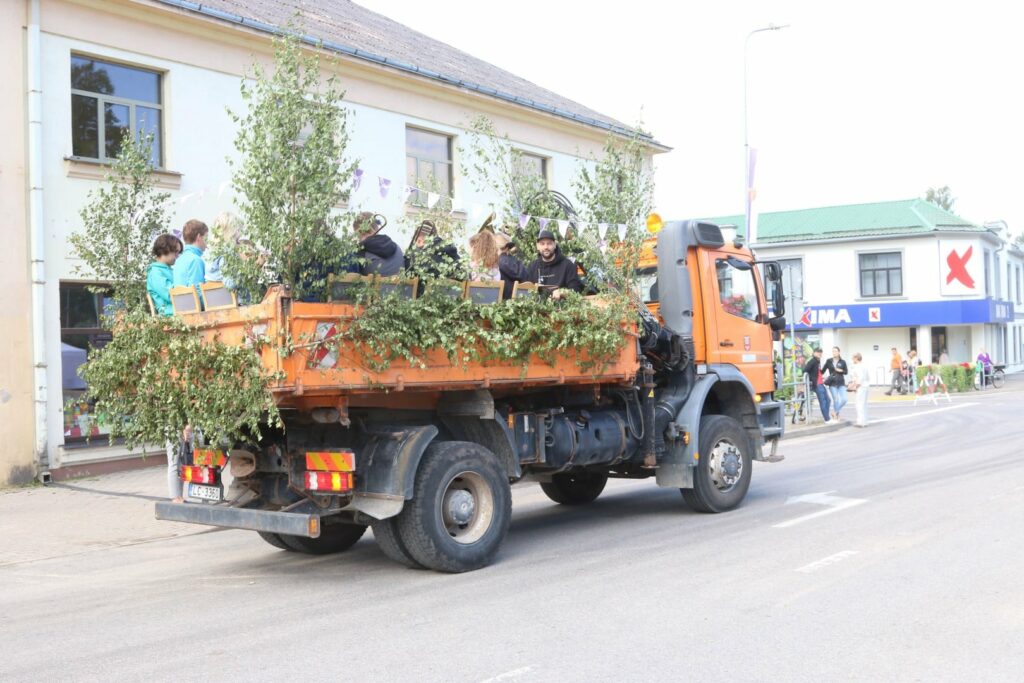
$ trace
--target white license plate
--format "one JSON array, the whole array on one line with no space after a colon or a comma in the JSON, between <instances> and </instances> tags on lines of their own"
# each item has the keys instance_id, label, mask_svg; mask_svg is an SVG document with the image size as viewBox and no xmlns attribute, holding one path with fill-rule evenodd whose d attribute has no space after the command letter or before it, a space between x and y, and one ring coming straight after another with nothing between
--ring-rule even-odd
<instances>
[{"instance_id":1,"label":"white license plate","mask_svg":"<svg viewBox=\"0 0 1024 683\"><path fill-rule=\"evenodd\" d=\"M187 497L217 502L221 501L223 497L222 487L218 486L202 485L188 482Z\"/></svg>"}]
</instances>

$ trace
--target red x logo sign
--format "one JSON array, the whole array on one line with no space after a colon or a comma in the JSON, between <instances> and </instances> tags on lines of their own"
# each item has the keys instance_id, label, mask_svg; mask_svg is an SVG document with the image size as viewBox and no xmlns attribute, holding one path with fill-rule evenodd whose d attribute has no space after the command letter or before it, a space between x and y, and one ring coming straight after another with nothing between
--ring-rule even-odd
<instances>
[{"instance_id":1,"label":"red x logo sign","mask_svg":"<svg viewBox=\"0 0 1024 683\"><path fill-rule=\"evenodd\" d=\"M973 253L973 246L969 246L962 256L957 253L955 249L951 249L947 256L946 261L950 269L945 282L949 285L954 280L958 280L967 287L973 289L975 284L973 279L968 272L966 266Z\"/></svg>"},{"instance_id":2,"label":"red x logo sign","mask_svg":"<svg viewBox=\"0 0 1024 683\"><path fill-rule=\"evenodd\" d=\"M800 320L800 324L806 326L811 327L811 309L809 308L804 309L804 310Z\"/></svg>"}]
</instances>

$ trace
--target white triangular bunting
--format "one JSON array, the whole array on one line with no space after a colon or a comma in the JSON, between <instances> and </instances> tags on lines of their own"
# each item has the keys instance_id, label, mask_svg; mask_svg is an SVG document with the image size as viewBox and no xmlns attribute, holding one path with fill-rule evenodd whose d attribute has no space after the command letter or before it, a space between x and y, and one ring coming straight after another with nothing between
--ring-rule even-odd
<instances>
[{"instance_id":1,"label":"white triangular bunting","mask_svg":"<svg viewBox=\"0 0 1024 683\"><path fill-rule=\"evenodd\" d=\"M608 227L608 223L598 223L598 230L599 238L603 241L607 235Z\"/></svg>"},{"instance_id":2,"label":"white triangular bunting","mask_svg":"<svg viewBox=\"0 0 1024 683\"><path fill-rule=\"evenodd\" d=\"M561 236L564 238L567 236L569 225L569 220L557 220L557 222Z\"/></svg>"}]
</instances>

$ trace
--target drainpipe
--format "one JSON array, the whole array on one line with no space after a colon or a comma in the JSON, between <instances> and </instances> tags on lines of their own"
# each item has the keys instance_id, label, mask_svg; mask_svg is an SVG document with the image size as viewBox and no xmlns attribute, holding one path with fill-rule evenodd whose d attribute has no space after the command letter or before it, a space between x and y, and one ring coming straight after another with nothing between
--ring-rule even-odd
<instances>
[{"instance_id":1,"label":"drainpipe","mask_svg":"<svg viewBox=\"0 0 1024 683\"><path fill-rule=\"evenodd\" d=\"M45 234L43 218L42 133L41 41L40 34L40 0L29 0L30 13L27 33L28 139L29 218L31 259L35 434L35 456L40 470L48 470L47 393L47 373L44 312L45 308Z\"/></svg>"},{"instance_id":2,"label":"drainpipe","mask_svg":"<svg viewBox=\"0 0 1024 683\"><path fill-rule=\"evenodd\" d=\"M1000 247L992 253L994 282L1000 283L998 290L994 292L994 297L997 301L1003 298L1003 265L1000 261L999 256L1006 248L1009 239L1008 224L1003 219L984 223L983 227L996 235L1000 240ZM1006 328L1006 323L995 323L995 332L998 336L995 346L989 342L988 335L983 332L986 348L999 347L1002 352L1002 358L996 358L1005 362L1006 346L1003 342L1003 332ZM1010 300L1009 293L1009 284L1007 280L1007 300ZM983 331L987 326L983 324Z\"/></svg>"}]
</instances>

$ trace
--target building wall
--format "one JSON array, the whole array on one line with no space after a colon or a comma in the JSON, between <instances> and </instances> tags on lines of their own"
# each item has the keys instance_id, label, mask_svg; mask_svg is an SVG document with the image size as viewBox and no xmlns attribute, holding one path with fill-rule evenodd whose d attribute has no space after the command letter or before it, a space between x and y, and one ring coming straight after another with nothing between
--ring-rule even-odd
<instances>
[{"instance_id":1,"label":"building wall","mask_svg":"<svg viewBox=\"0 0 1024 683\"><path fill-rule=\"evenodd\" d=\"M758 257L764 259L801 259L803 270L803 298L788 315L798 322L805 307L828 307L834 314L844 307L944 301L980 300L986 298L1007 301L1016 318L1008 323L968 324L945 324L938 320L934 323L946 327L948 352L952 362L973 361L981 347L985 347L997 363L1005 363L1011 371L1024 368L1024 301L1017 300L1015 267L1024 269L1023 256L1018 250L999 249L996 237L988 233L908 236L886 239L868 238L798 244L759 244L755 248ZM861 352L875 383L888 383L891 350L894 345L903 357L911 347L911 331L916 331L916 350L925 363L942 351L931 344L932 325L907 322L902 324L891 316L880 324L868 326L840 326L817 322L808 327L797 324L796 331L811 329L819 331L820 344L829 355L832 346L838 345L848 360L854 352ZM899 296L862 297L860 286L860 253L899 252L901 256L903 289ZM943 254L954 242L960 254L971 248L977 259L977 294L955 294L945 281ZM990 260L987 288L982 263L987 252ZM1012 287L1006 283L1008 266Z\"/></svg>"},{"instance_id":2,"label":"building wall","mask_svg":"<svg viewBox=\"0 0 1024 683\"><path fill-rule=\"evenodd\" d=\"M3 236L3 247L0 251L0 281L4 294L0 299L0 327L4 332L0 337L0 434L0 486L28 481L35 475L33 385L32 378L31 291L29 270L30 252L28 225L26 166L27 153L26 58L26 2L5 2L0 4L0 60L5 66L5 77L0 80L0 129L5 130L5 139L0 149L0 232Z\"/></svg>"},{"instance_id":3,"label":"building wall","mask_svg":"<svg viewBox=\"0 0 1024 683\"><path fill-rule=\"evenodd\" d=\"M273 59L269 37L245 29L216 25L183 12L139 0L42 0L44 164L47 281L45 315L47 359L49 461L51 468L131 455L121 448L65 448L61 364L60 284L90 280L66 242L80 227L79 211L101 182L95 166L71 160L70 55L81 54L162 72L164 167L177 175L163 177L175 202L171 210L170 227L179 227L191 217L211 222L219 212L234 209L227 158L234 155L235 128L226 110L245 111L239 91L240 80L255 60L268 67ZM499 198L492 193L478 190L467 180L463 149L467 144L465 128L479 113L488 116L516 147L548 158L548 185L571 196L571 181L580 163L600 153L606 133L553 116L497 102L483 96L346 58L338 58L324 70L339 75L350 111L350 158L358 158L365 173L360 191L354 195L350 208L381 213L389 218L388 232L404 245L413 213L402 202L406 175L405 128L410 125L453 136L453 206L469 219L482 219ZM386 200L378 192L378 176L389 178L393 184Z\"/></svg>"}]
</instances>

